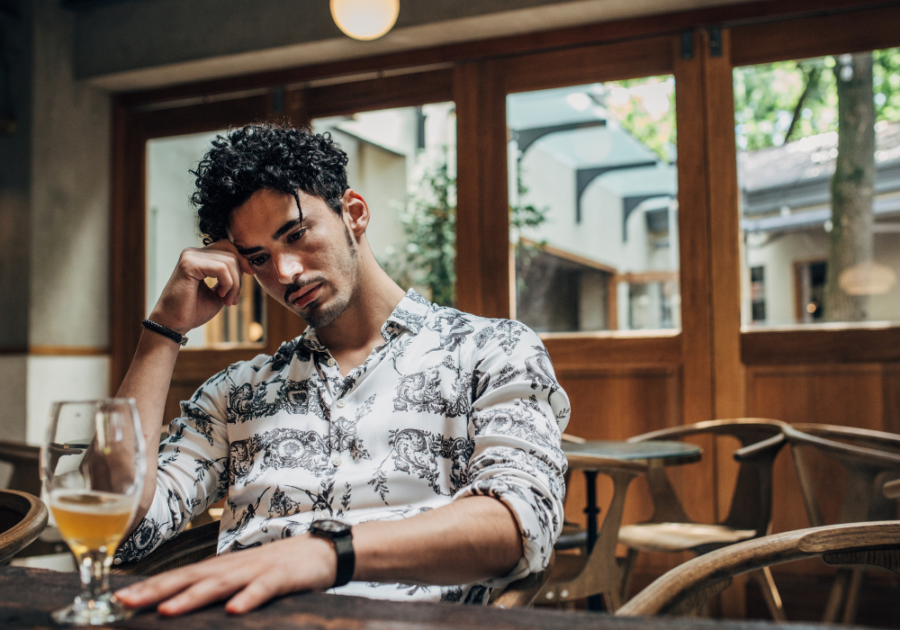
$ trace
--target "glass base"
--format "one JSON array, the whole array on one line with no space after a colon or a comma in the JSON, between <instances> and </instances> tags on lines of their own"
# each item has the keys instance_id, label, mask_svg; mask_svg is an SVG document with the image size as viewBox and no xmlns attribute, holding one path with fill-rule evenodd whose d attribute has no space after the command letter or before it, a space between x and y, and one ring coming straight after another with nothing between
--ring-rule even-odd
<instances>
[{"instance_id":1,"label":"glass base","mask_svg":"<svg viewBox=\"0 0 900 630\"><path fill-rule=\"evenodd\" d=\"M98 626L129 618L134 613L125 607L112 593L106 593L92 599L86 595L79 595L71 605L52 613L52 617L57 623L62 624L81 626Z\"/></svg>"}]
</instances>

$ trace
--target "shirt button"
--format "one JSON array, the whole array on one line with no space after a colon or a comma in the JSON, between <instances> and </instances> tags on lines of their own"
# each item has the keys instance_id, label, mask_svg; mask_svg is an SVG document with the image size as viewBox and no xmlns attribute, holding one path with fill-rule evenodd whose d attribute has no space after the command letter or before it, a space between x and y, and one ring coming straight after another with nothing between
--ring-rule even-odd
<instances>
[{"instance_id":1,"label":"shirt button","mask_svg":"<svg viewBox=\"0 0 900 630\"><path fill-rule=\"evenodd\" d=\"M337 407L342 408L344 408L346 405L346 401L343 399L339 399L336 404L337 404Z\"/></svg>"},{"instance_id":2,"label":"shirt button","mask_svg":"<svg viewBox=\"0 0 900 630\"><path fill-rule=\"evenodd\" d=\"M332 358L329 358L327 362L327 365L330 367L334 367L336 364L336 360Z\"/></svg>"},{"instance_id":3,"label":"shirt button","mask_svg":"<svg viewBox=\"0 0 900 630\"><path fill-rule=\"evenodd\" d=\"M122 563L122 559L117 557L117 558L114 559L114 564L119 565Z\"/></svg>"},{"instance_id":4,"label":"shirt button","mask_svg":"<svg viewBox=\"0 0 900 630\"><path fill-rule=\"evenodd\" d=\"M340 455L334 455L332 458L331 462L333 466L337 467L341 465L342 463L342 459Z\"/></svg>"}]
</instances>

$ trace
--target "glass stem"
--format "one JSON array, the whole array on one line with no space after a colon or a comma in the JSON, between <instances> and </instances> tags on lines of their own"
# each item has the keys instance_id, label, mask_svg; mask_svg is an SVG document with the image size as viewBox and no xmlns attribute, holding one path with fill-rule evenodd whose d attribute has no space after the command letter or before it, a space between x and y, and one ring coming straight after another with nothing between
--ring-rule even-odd
<instances>
[{"instance_id":1,"label":"glass stem","mask_svg":"<svg viewBox=\"0 0 900 630\"><path fill-rule=\"evenodd\" d=\"M109 568L111 560L105 551L89 551L80 557L80 575L83 588L83 597L94 601L104 594L109 592Z\"/></svg>"}]
</instances>

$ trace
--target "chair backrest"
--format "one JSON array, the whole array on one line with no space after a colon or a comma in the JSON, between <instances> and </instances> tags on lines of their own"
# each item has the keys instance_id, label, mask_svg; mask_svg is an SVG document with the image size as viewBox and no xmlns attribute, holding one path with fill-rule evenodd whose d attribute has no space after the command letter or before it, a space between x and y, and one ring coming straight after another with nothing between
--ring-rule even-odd
<instances>
[{"instance_id":1,"label":"chair backrest","mask_svg":"<svg viewBox=\"0 0 900 630\"><path fill-rule=\"evenodd\" d=\"M531 574L506 586L496 597L492 598L490 606L501 608L514 608L531 606L539 593L550 577L555 561L555 552L551 552L551 556L547 567L541 572Z\"/></svg>"},{"instance_id":2,"label":"chair backrest","mask_svg":"<svg viewBox=\"0 0 900 630\"><path fill-rule=\"evenodd\" d=\"M22 492L10 490L0 490L0 565L5 565L16 554L34 541L44 529L48 520L48 510L41 500L35 496Z\"/></svg>"},{"instance_id":3,"label":"chair backrest","mask_svg":"<svg viewBox=\"0 0 900 630\"><path fill-rule=\"evenodd\" d=\"M41 490L41 484L39 470L39 448L23 443L0 440L0 462L11 464L13 468L11 476L7 485L8 489L26 492L35 496L40 496Z\"/></svg>"},{"instance_id":4,"label":"chair backrest","mask_svg":"<svg viewBox=\"0 0 900 630\"><path fill-rule=\"evenodd\" d=\"M785 436L789 442L807 513L811 526L821 526L826 523L817 497L813 473L806 451L814 451L841 465L847 473L847 484L838 522L843 523L888 519L896 516L897 504L886 499L881 491L886 481L900 476L900 435L863 429L833 425L795 424L785 428Z\"/></svg>"},{"instance_id":5,"label":"chair backrest","mask_svg":"<svg viewBox=\"0 0 900 630\"><path fill-rule=\"evenodd\" d=\"M784 444L784 428L786 424L777 420L758 418L739 418L708 421L656 431L631 438L631 442L653 440L679 440L692 436L706 435L735 437L741 446L733 455L740 465L728 515L721 524L734 529L755 531L757 537L767 534L771 517L772 501L772 467L776 456ZM657 468L648 472L648 481L654 502L654 515L651 522L689 522L663 468Z\"/></svg>"},{"instance_id":6,"label":"chair backrest","mask_svg":"<svg viewBox=\"0 0 900 630\"><path fill-rule=\"evenodd\" d=\"M663 575L616 612L616 616L641 616L661 614L686 614L700 609L710 597L724 590L732 581L733 576L772 565L821 555L828 564L867 564L882 567L900 574L900 522L894 521L845 524L796 530L737 543L700 556L682 564Z\"/></svg>"}]
</instances>

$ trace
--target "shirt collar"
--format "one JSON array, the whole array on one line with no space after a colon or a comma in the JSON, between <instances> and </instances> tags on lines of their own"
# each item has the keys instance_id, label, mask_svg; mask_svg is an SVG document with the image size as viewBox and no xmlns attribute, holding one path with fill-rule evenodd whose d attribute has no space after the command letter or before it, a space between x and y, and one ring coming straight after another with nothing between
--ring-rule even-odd
<instances>
[{"instance_id":1,"label":"shirt collar","mask_svg":"<svg viewBox=\"0 0 900 630\"><path fill-rule=\"evenodd\" d=\"M319 340L316 331L313 327L308 326L304 332L300 339L301 343L301 346L311 352L324 353L328 352L324 345Z\"/></svg>"},{"instance_id":2,"label":"shirt collar","mask_svg":"<svg viewBox=\"0 0 900 630\"><path fill-rule=\"evenodd\" d=\"M381 329L384 340L388 342L407 331L415 335L419 333L423 326L426 318L431 309L431 303L413 289L409 290L394 310Z\"/></svg>"},{"instance_id":3,"label":"shirt collar","mask_svg":"<svg viewBox=\"0 0 900 630\"><path fill-rule=\"evenodd\" d=\"M382 336L387 343L406 331L417 335L424 325L425 319L431 308L431 303L413 289L409 290L391 314L381 329ZM306 349L312 352L327 353L327 349L319 340L316 331L313 327L308 326L301 337L301 345Z\"/></svg>"}]
</instances>

